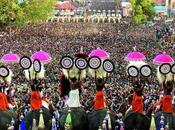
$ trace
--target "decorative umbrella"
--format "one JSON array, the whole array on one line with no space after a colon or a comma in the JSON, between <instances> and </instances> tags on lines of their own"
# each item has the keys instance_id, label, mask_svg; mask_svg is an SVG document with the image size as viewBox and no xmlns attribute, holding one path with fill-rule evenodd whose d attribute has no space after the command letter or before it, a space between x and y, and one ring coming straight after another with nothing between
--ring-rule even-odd
<instances>
[{"instance_id":1,"label":"decorative umbrella","mask_svg":"<svg viewBox=\"0 0 175 130\"><path fill-rule=\"evenodd\" d=\"M4 57L1 58L1 62L6 63L18 63L20 59L20 57L18 55L11 52L9 53L8 53L2 56Z\"/></svg>"},{"instance_id":2,"label":"decorative umbrella","mask_svg":"<svg viewBox=\"0 0 175 130\"><path fill-rule=\"evenodd\" d=\"M125 57L124 59L127 61L144 61L146 59L144 55L145 54L140 53L142 52L136 51L135 51L128 53Z\"/></svg>"},{"instance_id":3,"label":"decorative umbrella","mask_svg":"<svg viewBox=\"0 0 175 130\"><path fill-rule=\"evenodd\" d=\"M36 52L33 54L32 54L31 58L34 62L35 59L37 59L41 62L43 63L47 63L51 61L52 58L51 58L50 54L44 51L40 50L41 51Z\"/></svg>"},{"instance_id":4,"label":"decorative umbrella","mask_svg":"<svg viewBox=\"0 0 175 130\"><path fill-rule=\"evenodd\" d=\"M89 57L96 56L102 59L105 59L109 58L109 53L104 50L103 50L99 48L96 49L91 51L89 55Z\"/></svg>"},{"instance_id":5,"label":"decorative umbrella","mask_svg":"<svg viewBox=\"0 0 175 130\"><path fill-rule=\"evenodd\" d=\"M164 52L164 53L158 55L153 59L153 63L156 64L161 65L159 64L168 63L170 64L174 63L174 59L169 55Z\"/></svg>"}]
</instances>

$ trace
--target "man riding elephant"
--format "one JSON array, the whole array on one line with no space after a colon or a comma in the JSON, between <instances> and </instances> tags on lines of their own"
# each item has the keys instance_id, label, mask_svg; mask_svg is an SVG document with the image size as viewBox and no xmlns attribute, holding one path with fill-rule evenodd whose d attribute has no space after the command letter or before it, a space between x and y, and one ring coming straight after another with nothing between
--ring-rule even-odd
<instances>
[{"instance_id":1,"label":"man riding elephant","mask_svg":"<svg viewBox=\"0 0 175 130\"><path fill-rule=\"evenodd\" d=\"M22 57L20 61L22 66L24 70L25 76L28 81L31 88L30 99L30 110L24 117L24 123L27 130L37 129L42 130L50 130L51 126L51 114L49 108L49 104L46 105L46 102L42 99L40 91L41 91L41 82L43 78L44 80L45 72L44 67L40 62L39 60L35 60L32 65L29 57ZM31 65L26 68L25 64L21 63L25 60L30 63L26 65Z\"/></svg>"},{"instance_id":2,"label":"man riding elephant","mask_svg":"<svg viewBox=\"0 0 175 130\"><path fill-rule=\"evenodd\" d=\"M61 92L61 96L64 97L68 97L65 102L65 108L60 114L59 120L59 124L60 130L64 130L68 129L75 130L86 130L87 124L87 120L86 113L84 109L80 103L80 96L82 88L82 84L81 80L85 78L86 76L86 70L84 69L79 69L78 64L80 63L78 63L74 65L73 66L71 69L63 69L63 73L60 85L62 91ZM77 58L75 62L79 60L81 60L85 61L86 55L82 53L76 55ZM64 66L63 64L62 66ZM69 94L68 92L69 90Z\"/></svg>"},{"instance_id":3,"label":"man riding elephant","mask_svg":"<svg viewBox=\"0 0 175 130\"><path fill-rule=\"evenodd\" d=\"M66 102L65 105L66 103L67 108L66 108L61 112L59 120L60 124L60 126L59 124L61 130L69 129L76 130L84 130L82 129L86 130L86 125L87 121L86 117L86 113L85 111L81 106L79 98L79 89L81 85L79 81L78 82L76 78L71 78L70 85L71 91L69 93L69 97Z\"/></svg>"},{"instance_id":4,"label":"man riding elephant","mask_svg":"<svg viewBox=\"0 0 175 130\"><path fill-rule=\"evenodd\" d=\"M114 70L113 62L108 59L108 57L106 57L106 60L98 58L98 56L96 57L91 57L89 61L89 65L91 65L89 71L90 74L93 78L94 76L96 87L96 92L94 100L94 111L88 113L88 129L91 130L97 130L101 128L106 129L112 130L115 129L116 121L115 117L112 111L109 110L106 105L105 93L102 91L104 91L103 89L105 86L106 82L108 78L109 73L112 73ZM90 62L94 60L95 58L96 62L99 66L98 68L94 67L96 68L92 67L97 65L94 64L93 66L93 62ZM107 62L109 66L106 68L104 65ZM100 64L102 61L103 65L102 64ZM108 70L110 67L110 71Z\"/></svg>"},{"instance_id":5,"label":"man riding elephant","mask_svg":"<svg viewBox=\"0 0 175 130\"><path fill-rule=\"evenodd\" d=\"M113 113L107 109L106 105L106 101L105 96L103 90L105 84L103 83L105 83L103 79L102 78L98 78L96 82L96 92L94 100L94 111L88 113L88 129L91 130L98 130L99 128L100 126L100 128L104 127L109 129L110 130L116 129L115 128L116 122L115 117Z\"/></svg>"},{"instance_id":6,"label":"man riding elephant","mask_svg":"<svg viewBox=\"0 0 175 130\"><path fill-rule=\"evenodd\" d=\"M159 110L159 112L155 113L155 114L154 118L155 116L156 127L158 128L160 127L161 119L163 122L163 123L162 127L164 128L171 129L175 129L175 116L173 112L172 97L172 91L174 86L174 82L173 79L174 81L173 74L171 72L165 76L166 75L162 75L159 71L157 73L159 82L160 84L163 88L164 93L163 95L160 99L158 106ZM162 119L161 118L162 116Z\"/></svg>"},{"instance_id":7,"label":"man riding elephant","mask_svg":"<svg viewBox=\"0 0 175 130\"><path fill-rule=\"evenodd\" d=\"M51 126L51 114L49 110L49 108L44 107L43 103L42 105L43 100L41 96L40 91L39 83L36 82L38 81L34 81L34 84L31 85L32 93L31 91L30 104L31 111L26 115L24 119L25 119L25 122L27 130L30 130L35 127L40 129L44 129L49 130Z\"/></svg>"},{"instance_id":8,"label":"man riding elephant","mask_svg":"<svg viewBox=\"0 0 175 130\"><path fill-rule=\"evenodd\" d=\"M134 93L132 99L132 111L126 115L125 120L124 118L124 122L125 130L130 130L137 129L142 130L149 129L150 125L150 121L148 117L147 117L142 113L144 112L143 109L144 108L143 99L142 95L143 89L144 86L138 82L136 82L134 86Z\"/></svg>"},{"instance_id":9,"label":"man riding elephant","mask_svg":"<svg viewBox=\"0 0 175 130\"><path fill-rule=\"evenodd\" d=\"M16 119L16 115L14 111L12 110L15 106L15 105L13 106L10 104L7 98L7 90L10 91L12 91L7 89L9 89L8 84L12 83L11 82L12 74L11 70L10 70L4 66L3 67L1 66L4 70L5 73L6 71L9 72L5 77L1 77L3 78L3 82L0 87L0 116L1 114L0 119L0 128L1 130L5 130L9 128L9 127L14 124ZM0 72L0 75L3 75L3 72ZM13 124L12 123L13 120Z\"/></svg>"},{"instance_id":10,"label":"man riding elephant","mask_svg":"<svg viewBox=\"0 0 175 130\"><path fill-rule=\"evenodd\" d=\"M133 74L140 73L138 72L134 72L138 70L143 66L147 64L144 62L136 61L138 62L131 62L128 66L128 71L129 74L131 76L132 80L132 84L134 92L132 96L132 101L131 105L130 110L128 110L124 119L124 124L125 130L131 130L135 129L142 130L149 130L150 124L150 119L145 115L144 114L144 109L143 96L143 92L145 84L143 78L138 76L140 75L134 75L134 77L132 77ZM131 71L129 70L131 68L135 71ZM131 73L129 73L129 72L133 72ZM139 74L142 75L144 74Z\"/></svg>"}]
</instances>

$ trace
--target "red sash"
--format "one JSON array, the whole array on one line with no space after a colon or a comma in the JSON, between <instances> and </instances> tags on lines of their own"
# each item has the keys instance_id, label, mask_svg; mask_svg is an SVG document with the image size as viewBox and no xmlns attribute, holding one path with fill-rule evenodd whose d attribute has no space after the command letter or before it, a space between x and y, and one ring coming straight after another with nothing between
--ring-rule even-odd
<instances>
[{"instance_id":1,"label":"red sash","mask_svg":"<svg viewBox=\"0 0 175 130\"><path fill-rule=\"evenodd\" d=\"M40 92L38 91L32 91L30 100L31 110L40 110L40 109L42 106L42 99L40 95Z\"/></svg>"},{"instance_id":2,"label":"red sash","mask_svg":"<svg viewBox=\"0 0 175 130\"><path fill-rule=\"evenodd\" d=\"M143 111L143 101L142 96L137 96L134 92L133 96L132 105L132 110L133 112L137 112L142 113Z\"/></svg>"},{"instance_id":3,"label":"red sash","mask_svg":"<svg viewBox=\"0 0 175 130\"><path fill-rule=\"evenodd\" d=\"M7 98L5 94L1 92L0 93L0 110L7 110L9 108Z\"/></svg>"},{"instance_id":4,"label":"red sash","mask_svg":"<svg viewBox=\"0 0 175 130\"><path fill-rule=\"evenodd\" d=\"M95 97L94 104L94 108L95 110L104 109L105 107L105 102L104 93L101 91L97 91Z\"/></svg>"},{"instance_id":5,"label":"red sash","mask_svg":"<svg viewBox=\"0 0 175 130\"><path fill-rule=\"evenodd\" d=\"M172 96L170 95L164 95L162 99L162 103L161 101L162 105L162 110L163 112L172 113L173 112L172 103Z\"/></svg>"}]
</instances>

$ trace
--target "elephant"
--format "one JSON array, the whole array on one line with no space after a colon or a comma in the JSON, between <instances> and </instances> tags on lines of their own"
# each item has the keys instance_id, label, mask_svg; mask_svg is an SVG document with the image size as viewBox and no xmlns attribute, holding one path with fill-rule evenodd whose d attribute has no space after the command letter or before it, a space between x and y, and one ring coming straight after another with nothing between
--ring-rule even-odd
<instances>
[{"instance_id":1,"label":"elephant","mask_svg":"<svg viewBox=\"0 0 175 130\"><path fill-rule=\"evenodd\" d=\"M151 119L141 113L131 112L129 112L124 118L124 126L125 130L131 130L135 129L140 130L149 130L151 121Z\"/></svg>"},{"instance_id":2,"label":"elephant","mask_svg":"<svg viewBox=\"0 0 175 130\"><path fill-rule=\"evenodd\" d=\"M32 130L33 123L33 119L36 119L36 124L38 125L39 124L40 110L32 110L34 111L30 111L24 118L26 126L26 129L28 130ZM43 112L43 116L44 120L45 130L50 130L51 126L51 125L52 121L51 123L52 118L51 114L49 110L45 108L41 108Z\"/></svg>"},{"instance_id":3,"label":"elephant","mask_svg":"<svg viewBox=\"0 0 175 130\"><path fill-rule=\"evenodd\" d=\"M160 112L155 113L154 118L155 116L155 120L156 126L158 129L161 118L162 114L164 117L164 123L166 126L168 122L169 126L169 129L171 130L175 130L175 115L171 113L167 113L163 112L160 111Z\"/></svg>"},{"instance_id":4,"label":"elephant","mask_svg":"<svg viewBox=\"0 0 175 130\"><path fill-rule=\"evenodd\" d=\"M86 113L84 109L80 107L76 108L65 108L60 114L59 120L59 124L60 130L65 130L66 125L65 121L66 123L66 117L67 117L69 112L70 112L71 118L71 122L72 122L71 126L71 130L87 130L87 118Z\"/></svg>"},{"instance_id":5,"label":"elephant","mask_svg":"<svg viewBox=\"0 0 175 130\"><path fill-rule=\"evenodd\" d=\"M7 111L0 110L0 130L7 130L8 128L11 124L12 119L14 119L15 122L16 116L16 115L14 111L12 110L5 110Z\"/></svg>"},{"instance_id":6,"label":"elephant","mask_svg":"<svg viewBox=\"0 0 175 130\"><path fill-rule=\"evenodd\" d=\"M96 110L95 112L95 110L91 112L89 112L87 116L88 118L88 130L98 130L99 126L102 126L103 122L104 118L105 119L107 112L107 110L106 109L102 109L100 110ZM116 122L115 117L113 113L114 112L110 112L110 116L112 129L110 130L114 130L115 128Z\"/></svg>"}]
</instances>

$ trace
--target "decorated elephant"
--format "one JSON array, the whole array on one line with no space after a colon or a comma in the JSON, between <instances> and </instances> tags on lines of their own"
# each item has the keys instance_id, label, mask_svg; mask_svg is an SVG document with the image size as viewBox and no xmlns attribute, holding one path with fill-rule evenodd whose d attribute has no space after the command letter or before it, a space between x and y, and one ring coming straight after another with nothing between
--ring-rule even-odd
<instances>
[{"instance_id":1,"label":"decorated elephant","mask_svg":"<svg viewBox=\"0 0 175 130\"><path fill-rule=\"evenodd\" d=\"M69 129L74 130L87 130L87 118L86 113L84 109L80 107L81 108L72 108L63 110L60 115L59 120L59 124L60 130L65 130Z\"/></svg>"},{"instance_id":2,"label":"decorated elephant","mask_svg":"<svg viewBox=\"0 0 175 130\"><path fill-rule=\"evenodd\" d=\"M127 72L130 77L131 81L131 84L133 88L133 91L130 97L130 102L131 106L127 111L126 115L124 118L124 124L125 130L135 130L133 129L140 130L149 130L151 121L151 119L147 116L143 114L144 112L143 91L144 92L145 81L144 80L151 75L151 71L152 71L150 66L145 62L141 61L138 61L134 62L130 62L127 67Z\"/></svg>"},{"instance_id":3,"label":"decorated elephant","mask_svg":"<svg viewBox=\"0 0 175 130\"><path fill-rule=\"evenodd\" d=\"M174 87L174 65L172 66L169 64L161 64L157 70L157 76L161 87L163 88L164 92L160 98L159 102L158 103L158 108L162 111L155 113L155 117L156 127L159 128L160 126L164 128L166 127L167 129L174 130L175 128L175 116L173 111L172 102L173 98L172 97L172 91ZM165 68L168 66L167 72L165 72Z\"/></svg>"},{"instance_id":4,"label":"decorated elephant","mask_svg":"<svg viewBox=\"0 0 175 130\"><path fill-rule=\"evenodd\" d=\"M115 128L116 122L114 114L111 112L109 113L110 117L110 120L108 117L108 111L105 109L101 109L103 110L98 110L90 112L89 112L87 116L88 116L88 130L98 130L101 125L101 128L104 122L105 119L107 123L106 127L110 130L114 130Z\"/></svg>"},{"instance_id":5,"label":"decorated elephant","mask_svg":"<svg viewBox=\"0 0 175 130\"><path fill-rule=\"evenodd\" d=\"M33 59L33 63L32 61L29 57L25 56L23 56L20 60L20 64L24 71L24 74L29 83L30 86L32 91L31 90L30 97L30 107L31 111L24 117L25 126L27 130L31 130L35 128L34 127L39 129L50 130L51 126L51 114L49 108L49 107L50 104L48 102L45 108L45 104L44 106L43 101L45 99L42 99L40 91L42 90L41 83L44 78L45 74L45 71L43 63L39 60L37 59Z\"/></svg>"},{"instance_id":6,"label":"decorated elephant","mask_svg":"<svg viewBox=\"0 0 175 130\"><path fill-rule=\"evenodd\" d=\"M7 111L0 110L0 130L7 130L10 125L11 127L11 123L14 119L15 122L16 116L16 115L14 111L12 110L5 110Z\"/></svg>"},{"instance_id":7,"label":"decorated elephant","mask_svg":"<svg viewBox=\"0 0 175 130\"><path fill-rule=\"evenodd\" d=\"M51 116L52 118L50 111L48 109L44 108L42 108L42 110L41 108L44 121L43 119L44 122L43 122L41 122L41 116L40 118L41 114L41 111L39 110L34 110L30 112L26 115L24 119L25 121L26 129L28 130L32 130L32 128L34 125L34 118L35 120L36 126L43 125L43 123L44 123L44 129L46 130L50 130L51 126L51 118L52 120Z\"/></svg>"},{"instance_id":8,"label":"decorated elephant","mask_svg":"<svg viewBox=\"0 0 175 130\"><path fill-rule=\"evenodd\" d=\"M12 71L8 68L2 65L3 66L0 66L1 71L0 72L0 130L4 130L8 129L12 124L13 126L12 122L10 121L14 121L13 123L15 123L16 116L15 111L9 108L14 108L16 107L12 107L14 106L9 102L7 94L10 92L10 88L9 90L8 86L11 82L13 75Z\"/></svg>"},{"instance_id":9,"label":"decorated elephant","mask_svg":"<svg viewBox=\"0 0 175 130\"><path fill-rule=\"evenodd\" d=\"M140 130L149 130L150 126L150 124L151 120L146 116L141 113L131 112L129 113L128 114L124 119L124 124L125 130L131 130L135 129Z\"/></svg>"}]
</instances>

